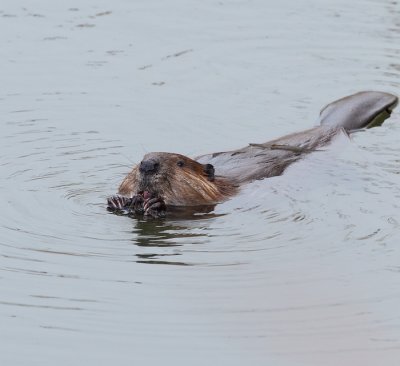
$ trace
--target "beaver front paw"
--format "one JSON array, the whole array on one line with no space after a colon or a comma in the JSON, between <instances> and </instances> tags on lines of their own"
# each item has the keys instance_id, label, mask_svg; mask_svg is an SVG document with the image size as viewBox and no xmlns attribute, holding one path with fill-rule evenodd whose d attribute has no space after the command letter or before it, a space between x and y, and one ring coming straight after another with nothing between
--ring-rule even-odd
<instances>
[{"instance_id":1,"label":"beaver front paw","mask_svg":"<svg viewBox=\"0 0 400 366\"><path fill-rule=\"evenodd\" d=\"M156 218L165 217L166 213L166 205L164 201L161 197L153 197L155 198L150 198L146 200L145 201L143 209L144 209L144 216Z\"/></svg>"},{"instance_id":2,"label":"beaver front paw","mask_svg":"<svg viewBox=\"0 0 400 366\"><path fill-rule=\"evenodd\" d=\"M135 213L136 214L143 214L144 212L144 202L145 202L144 198L142 194L137 194L132 197L128 208L129 212L127 213L131 214Z\"/></svg>"},{"instance_id":3,"label":"beaver front paw","mask_svg":"<svg viewBox=\"0 0 400 366\"><path fill-rule=\"evenodd\" d=\"M107 209L110 211L114 212L121 211L125 211L127 206L131 204L131 198L124 197L124 196L115 195L108 198L107 199Z\"/></svg>"},{"instance_id":4,"label":"beaver front paw","mask_svg":"<svg viewBox=\"0 0 400 366\"><path fill-rule=\"evenodd\" d=\"M109 211L126 214L144 214L144 199L141 194L137 194L131 198L126 197L117 195L112 196L107 199L107 208Z\"/></svg>"},{"instance_id":5,"label":"beaver front paw","mask_svg":"<svg viewBox=\"0 0 400 366\"><path fill-rule=\"evenodd\" d=\"M111 196L107 200L107 209L112 212L129 215L143 215L147 217L151 217L156 218L165 217L166 211L166 205L164 201L161 197L153 197L150 193L145 191L137 194L130 198L118 195Z\"/></svg>"}]
</instances>

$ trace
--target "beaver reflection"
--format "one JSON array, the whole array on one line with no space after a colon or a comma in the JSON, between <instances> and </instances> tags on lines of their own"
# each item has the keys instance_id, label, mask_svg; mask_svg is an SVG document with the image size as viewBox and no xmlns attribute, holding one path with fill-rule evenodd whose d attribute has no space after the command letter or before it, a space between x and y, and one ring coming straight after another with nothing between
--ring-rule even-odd
<instances>
[{"instance_id":1,"label":"beaver reflection","mask_svg":"<svg viewBox=\"0 0 400 366\"><path fill-rule=\"evenodd\" d=\"M183 260L182 253L178 248L184 245L183 243L200 244L207 240L207 230L196 230L199 227L204 228L209 226L209 220L220 215L208 214L203 215L197 215L190 217L190 220L176 220L178 221L152 219L148 220L140 218L133 221L134 225L133 233L137 235L132 239L132 243L139 248L135 250L136 262L139 263L153 264L176 265L183 266L194 265L195 263ZM189 218L183 214L181 218ZM192 220L197 220L195 224ZM166 249L171 247L171 251ZM196 229L190 230L192 228Z\"/></svg>"},{"instance_id":2,"label":"beaver reflection","mask_svg":"<svg viewBox=\"0 0 400 366\"><path fill-rule=\"evenodd\" d=\"M228 199L238 192L239 186L260 179L281 175L289 165L328 144L337 136L341 134L348 135L357 130L381 125L397 104L398 98L391 94L379 92L361 92L338 100L323 108L320 115L320 125L307 130L287 135L269 142L252 144L240 149L203 155L193 159L179 154L162 152L154 152L145 155L141 163L134 167L121 184L117 196L108 198L108 209L113 212L134 215L143 215L149 217L164 217L168 208L168 214L177 209L188 208L197 210L201 207L212 207Z\"/></svg>"}]
</instances>

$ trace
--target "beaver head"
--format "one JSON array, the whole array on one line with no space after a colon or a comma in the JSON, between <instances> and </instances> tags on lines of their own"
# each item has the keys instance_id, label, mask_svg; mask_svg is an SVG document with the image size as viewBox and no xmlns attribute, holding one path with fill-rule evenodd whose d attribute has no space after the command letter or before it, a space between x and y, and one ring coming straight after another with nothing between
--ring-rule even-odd
<instances>
[{"instance_id":1,"label":"beaver head","mask_svg":"<svg viewBox=\"0 0 400 366\"><path fill-rule=\"evenodd\" d=\"M141 162L128 174L119 187L119 194L130 197L136 194L145 192L153 196L161 197L167 205L176 206L194 206L215 204L224 200L236 193L237 187L235 184L222 177L215 176L214 167L210 164L202 164L185 156L179 154L160 152L147 153Z\"/></svg>"}]
</instances>

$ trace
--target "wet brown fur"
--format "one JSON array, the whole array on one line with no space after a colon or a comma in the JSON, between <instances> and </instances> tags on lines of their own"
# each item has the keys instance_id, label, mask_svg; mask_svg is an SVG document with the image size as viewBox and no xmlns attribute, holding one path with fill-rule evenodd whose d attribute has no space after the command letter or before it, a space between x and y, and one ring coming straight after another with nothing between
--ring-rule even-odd
<instances>
[{"instance_id":1,"label":"wet brown fur","mask_svg":"<svg viewBox=\"0 0 400 366\"><path fill-rule=\"evenodd\" d=\"M160 162L160 167L159 171L149 177L139 171L139 165L136 165L123 181L119 188L119 194L130 197L140 192L147 191L162 198L166 205L175 206L196 206L216 204L229 198L237 192L238 186L234 180L212 175L207 172L207 166L180 154L161 152L145 154L144 160L152 159ZM179 167L178 162L184 164Z\"/></svg>"}]
</instances>

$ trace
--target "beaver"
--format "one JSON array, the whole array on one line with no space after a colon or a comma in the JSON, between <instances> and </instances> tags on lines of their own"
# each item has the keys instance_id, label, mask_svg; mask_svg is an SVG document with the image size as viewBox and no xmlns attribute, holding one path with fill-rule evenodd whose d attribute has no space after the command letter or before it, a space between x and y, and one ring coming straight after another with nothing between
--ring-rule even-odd
<instances>
[{"instance_id":1,"label":"beaver","mask_svg":"<svg viewBox=\"0 0 400 366\"><path fill-rule=\"evenodd\" d=\"M335 136L342 133L348 135L354 131L381 125L398 103L398 98L391 94L373 91L356 93L328 104L320 113L320 125L307 130L287 135L265 143L252 143L245 147L237 150L208 154L192 158L180 154L164 152L154 152L146 154L141 162L132 169L121 183L117 195L108 198L108 209L113 212L152 217L164 217L166 212L181 207L196 207L213 206L230 198L238 192L241 185L256 180L281 175L290 164L330 143Z\"/></svg>"}]
</instances>

